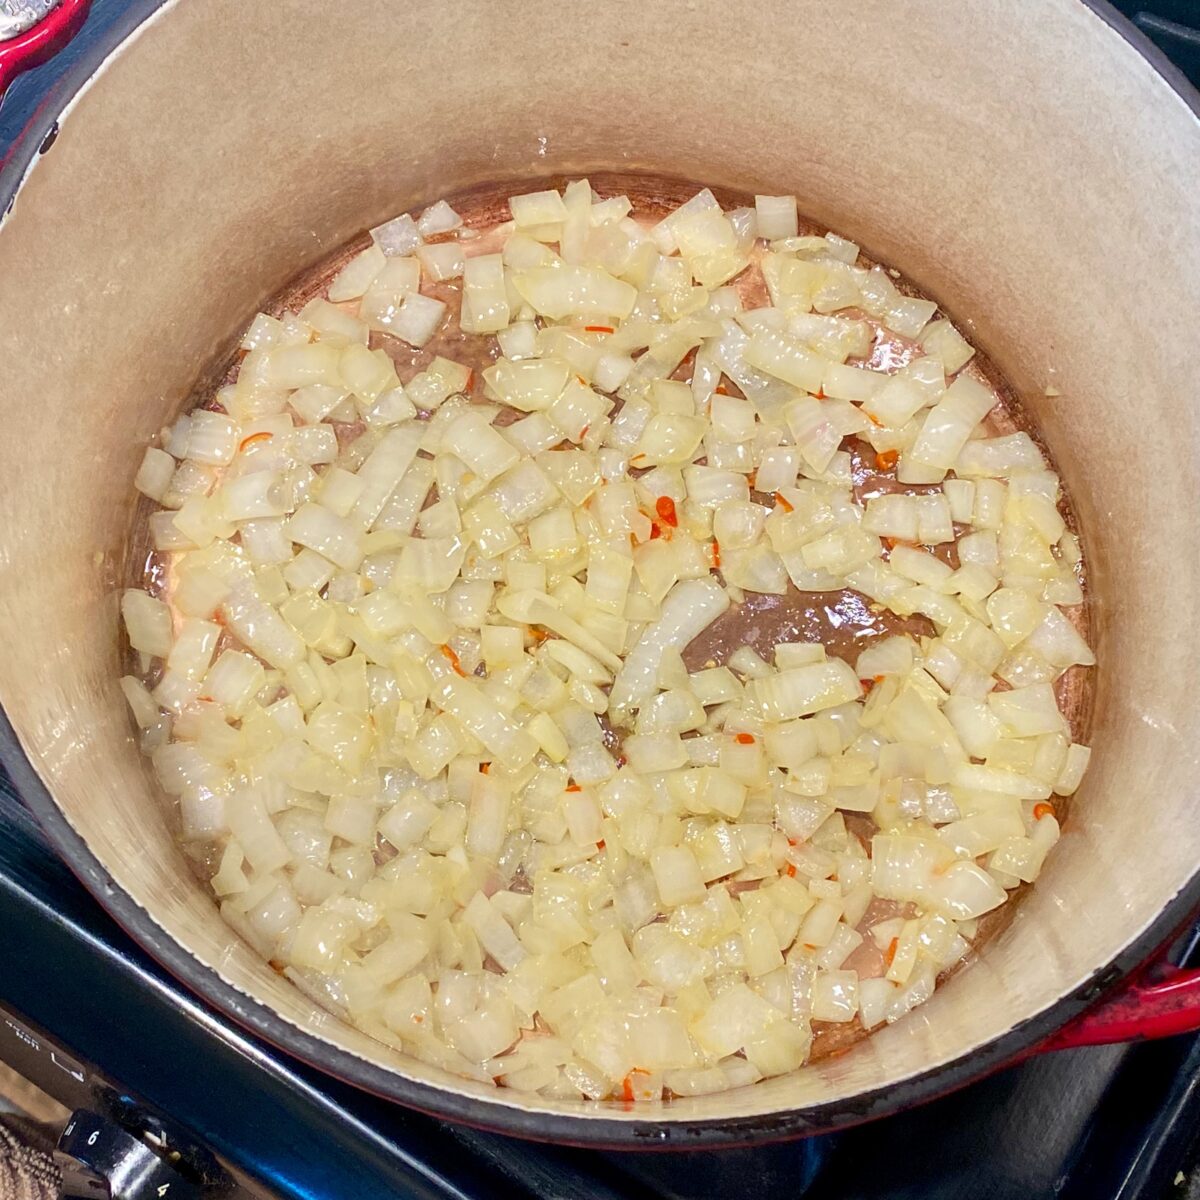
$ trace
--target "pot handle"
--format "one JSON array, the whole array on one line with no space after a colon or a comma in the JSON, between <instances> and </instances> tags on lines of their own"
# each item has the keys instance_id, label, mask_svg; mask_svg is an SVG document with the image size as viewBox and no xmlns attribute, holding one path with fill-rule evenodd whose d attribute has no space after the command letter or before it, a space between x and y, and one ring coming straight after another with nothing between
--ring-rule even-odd
<instances>
[{"instance_id":1,"label":"pot handle","mask_svg":"<svg viewBox=\"0 0 1200 1200\"><path fill-rule=\"evenodd\" d=\"M1175 967L1163 958L1154 961L1136 973L1121 987L1065 1026L1036 1049L1042 1051L1152 1039L1200 1031L1200 970Z\"/></svg>"},{"instance_id":2,"label":"pot handle","mask_svg":"<svg viewBox=\"0 0 1200 1200\"><path fill-rule=\"evenodd\" d=\"M0 42L0 98L17 75L49 58L69 40L82 24L90 4L90 0L62 0L49 14L29 29L11 40Z\"/></svg>"}]
</instances>

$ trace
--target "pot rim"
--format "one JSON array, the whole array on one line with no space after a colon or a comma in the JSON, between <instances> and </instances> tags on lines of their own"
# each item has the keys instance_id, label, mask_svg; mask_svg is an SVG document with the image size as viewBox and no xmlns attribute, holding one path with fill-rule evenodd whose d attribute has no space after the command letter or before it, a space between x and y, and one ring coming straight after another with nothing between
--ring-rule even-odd
<instances>
[{"instance_id":1,"label":"pot rim","mask_svg":"<svg viewBox=\"0 0 1200 1200\"><path fill-rule=\"evenodd\" d=\"M646 1120L559 1114L516 1108L419 1082L344 1050L295 1026L271 1007L235 988L170 934L131 895L118 886L67 819L25 753L6 713L0 708L0 758L27 804L73 873L126 932L181 983L246 1030L325 1073L404 1106L485 1130L543 1142L609 1149L718 1149L810 1136L877 1119L957 1089L1025 1056L1157 951L1200 905L1200 869L1136 938L1064 996L992 1040L898 1082L806 1108L728 1118L664 1121L650 1114ZM0 164L0 229L36 159L49 147L61 119L120 49L154 16L172 6L175 0L136 0L63 74ZM1173 92L1200 120L1200 95L1158 47L1105 0L1074 0L1144 57Z\"/></svg>"}]
</instances>

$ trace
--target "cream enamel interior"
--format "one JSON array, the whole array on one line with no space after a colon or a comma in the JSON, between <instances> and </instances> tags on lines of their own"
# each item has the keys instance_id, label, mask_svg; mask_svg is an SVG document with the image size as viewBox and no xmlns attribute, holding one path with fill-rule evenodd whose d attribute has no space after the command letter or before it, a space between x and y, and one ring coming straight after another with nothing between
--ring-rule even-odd
<instances>
[{"instance_id":1,"label":"cream enamel interior","mask_svg":"<svg viewBox=\"0 0 1200 1200\"><path fill-rule=\"evenodd\" d=\"M1200 540L1192 327L1200 302L1200 127L1189 109L1122 38L1077 0L961 7L903 0L565 5L528 0L517 19L503 4L359 1L331 20L317 0L211 1L162 9L78 100L0 227L0 398L9 428L0 452L0 698L36 770L110 875L201 961L310 1032L407 1076L522 1108L517 1094L476 1088L392 1053L311 1004L235 938L176 854L136 750L118 688L117 593L132 514L132 478L147 439L180 408L202 370L272 292L348 238L393 213L477 182L603 167L634 168L800 197L800 207L903 271L955 314L975 315L970 331L1023 393L1053 451L1080 516L1089 560L1099 669L1091 770L1061 843L1010 927L924 1008L839 1057L737 1093L672 1104L655 1119L719 1118L799 1108L891 1084L963 1054L1049 1006L1131 942L1198 870L1200 827L1193 814L1200 716L1191 685ZM643 1114L538 1101L545 1110L626 1120Z\"/></svg>"}]
</instances>

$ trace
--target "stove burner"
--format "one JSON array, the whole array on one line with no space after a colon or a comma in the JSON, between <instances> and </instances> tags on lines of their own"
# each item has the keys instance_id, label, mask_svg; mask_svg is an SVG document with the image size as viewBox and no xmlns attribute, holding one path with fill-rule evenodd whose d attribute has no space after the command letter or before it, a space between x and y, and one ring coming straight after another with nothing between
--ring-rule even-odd
<instances>
[{"instance_id":1,"label":"stove burner","mask_svg":"<svg viewBox=\"0 0 1200 1200\"><path fill-rule=\"evenodd\" d=\"M33 27L61 3L61 0L0 0L0 42L9 40Z\"/></svg>"}]
</instances>

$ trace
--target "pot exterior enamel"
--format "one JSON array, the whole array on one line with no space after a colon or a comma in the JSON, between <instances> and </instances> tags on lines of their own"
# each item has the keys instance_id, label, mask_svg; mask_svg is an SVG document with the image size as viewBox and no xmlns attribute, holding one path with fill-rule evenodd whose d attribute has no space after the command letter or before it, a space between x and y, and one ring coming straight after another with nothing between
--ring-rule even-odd
<instances>
[{"instance_id":1,"label":"pot exterior enamel","mask_svg":"<svg viewBox=\"0 0 1200 1200\"><path fill-rule=\"evenodd\" d=\"M331 29L315 0L209 4L133 4L126 41L81 64L0 173L0 405L11 431L0 444L0 687L5 763L66 859L123 925L182 980L248 1028L337 1076L416 1108L519 1135L583 1144L668 1147L743 1143L838 1128L926 1099L997 1066L1053 1033L1148 955L1199 901L1200 825L1193 816L1200 715L1191 682L1200 639L1190 618L1200 598L1200 529L1190 517L1200 479L1190 326L1200 303L1200 129L1194 109L1103 14L1075 0L953 8L919 0L777 3L607 3L579 8L530 0L515 23L500 5L360 0ZM146 441L176 414L266 297L368 225L469 185L607 168L648 171L761 192L796 192L801 208L902 270L947 308L1011 378L1043 432L1077 508L1086 548L1098 656L1093 765L1060 845L1009 927L923 1008L842 1055L746 1090L644 1110L537 1100L472 1084L402 1057L313 1006L232 935L181 861L131 735L119 688L117 593L126 580L133 476ZM60 132L45 155L36 153L55 120Z\"/></svg>"}]
</instances>

